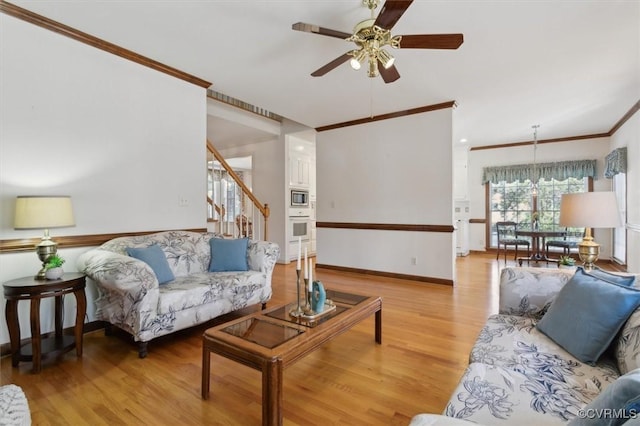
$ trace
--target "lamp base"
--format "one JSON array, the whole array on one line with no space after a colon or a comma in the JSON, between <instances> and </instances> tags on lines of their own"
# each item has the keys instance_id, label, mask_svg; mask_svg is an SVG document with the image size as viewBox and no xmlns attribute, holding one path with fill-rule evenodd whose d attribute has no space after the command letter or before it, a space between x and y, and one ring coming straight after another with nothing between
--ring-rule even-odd
<instances>
[{"instance_id":1,"label":"lamp base","mask_svg":"<svg viewBox=\"0 0 640 426\"><path fill-rule=\"evenodd\" d=\"M586 271L592 270L599 256L600 246L598 243L594 242L592 236L585 236L582 242L578 243L578 252L580 260L583 262L583 266Z\"/></svg>"},{"instance_id":2,"label":"lamp base","mask_svg":"<svg viewBox=\"0 0 640 426\"><path fill-rule=\"evenodd\" d=\"M49 257L55 255L57 252L57 244L49 239L43 239L41 243L36 246L36 252L38 256L42 263L42 267L38 273L33 277L37 280L46 280L46 263Z\"/></svg>"}]
</instances>

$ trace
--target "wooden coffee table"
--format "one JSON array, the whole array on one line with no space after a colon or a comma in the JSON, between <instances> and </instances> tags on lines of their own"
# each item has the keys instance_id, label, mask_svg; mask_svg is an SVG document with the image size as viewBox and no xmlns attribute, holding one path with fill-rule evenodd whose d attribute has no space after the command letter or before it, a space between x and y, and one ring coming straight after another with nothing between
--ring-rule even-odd
<instances>
[{"instance_id":1,"label":"wooden coffee table","mask_svg":"<svg viewBox=\"0 0 640 426\"><path fill-rule=\"evenodd\" d=\"M348 330L371 315L375 313L375 341L380 345L382 337L382 298L350 294L327 289L327 298L332 300L336 306L335 310L311 322L291 317L288 312L296 304L290 304L267 309L206 330L203 336L202 386L202 399L208 399L210 387L210 356L212 352L253 368L262 372L262 425L282 425L282 386L283 370L335 337Z\"/></svg>"}]
</instances>

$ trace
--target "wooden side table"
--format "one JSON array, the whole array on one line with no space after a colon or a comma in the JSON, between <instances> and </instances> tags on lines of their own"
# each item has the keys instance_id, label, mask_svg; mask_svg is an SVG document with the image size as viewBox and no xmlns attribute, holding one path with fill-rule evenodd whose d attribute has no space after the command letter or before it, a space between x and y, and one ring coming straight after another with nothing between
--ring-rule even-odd
<instances>
[{"instance_id":1,"label":"wooden side table","mask_svg":"<svg viewBox=\"0 0 640 426\"><path fill-rule=\"evenodd\" d=\"M33 373L39 373L41 369L41 360L43 355L58 355L66 352L76 347L77 358L82 356L82 348L84 319L86 311L85 275L80 273L65 273L63 277L57 280L36 280L32 277L24 277L3 283L4 294L6 301L6 319L9 331L12 356L12 366L17 367L20 361L33 361ZM55 297L55 335L50 337L42 338L40 328L40 302L42 298ZM77 309L74 336L63 335L63 295L73 293L76 299ZM20 329L18 314L18 304L19 300L30 300L30 312L31 342L21 347Z\"/></svg>"}]
</instances>

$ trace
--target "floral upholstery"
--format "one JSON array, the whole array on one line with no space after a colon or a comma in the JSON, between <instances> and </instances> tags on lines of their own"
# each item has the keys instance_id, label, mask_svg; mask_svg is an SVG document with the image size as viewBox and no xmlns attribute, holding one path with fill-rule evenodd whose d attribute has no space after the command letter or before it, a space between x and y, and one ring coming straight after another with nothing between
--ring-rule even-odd
<instances>
[{"instance_id":1,"label":"floral upholstery","mask_svg":"<svg viewBox=\"0 0 640 426\"><path fill-rule=\"evenodd\" d=\"M580 362L536 328L536 324L574 273L568 270L536 268L506 268L501 271L499 313L489 317L470 353L469 364L444 411L444 417L488 425L507 424L522 425L565 424L576 417L582 409L622 374L640 367L640 307L629 319L610 348L595 366ZM450 423L436 415L421 414L412 418L412 426Z\"/></svg>"},{"instance_id":2,"label":"floral upholstery","mask_svg":"<svg viewBox=\"0 0 640 426\"><path fill-rule=\"evenodd\" d=\"M573 276L573 271L562 269L522 268L504 268L501 273L500 283L499 308L500 313L534 318L538 319L542 317L560 290L569 280Z\"/></svg>"},{"instance_id":3,"label":"floral upholstery","mask_svg":"<svg viewBox=\"0 0 640 426\"><path fill-rule=\"evenodd\" d=\"M474 421L489 424L496 424L496 418L519 424L564 423L576 416L579 409L583 407L619 376L618 370L612 360L601 360L598 366L594 367L578 361L535 327L536 319L507 315L492 315L488 320L471 352L470 364L454 394L458 397L449 402L445 411L449 417L468 418Z\"/></svg>"},{"instance_id":4,"label":"floral upholstery","mask_svg":"<svg viewBox=\"0 0 640 426\"><path fill-rule=\"evenodd\" d=\"M181 231L169 231L141 236L116 238L80 256L77 267L95 282L99 293L96 302L96 319L107 321L132 334L136 341L146 342L154 338L207 321L218 316L250 305L268 302L272 293L271 283L272 273L280 251L277 244L264 241L250 241L247 250L249 271L237 272L208 272L211 255L209 239L222 237L218 234ZM126 255L126 247L143 248L153 244L159 245L165 254L176 279L160 286L153 271L146 263Z\"/></svg>"},{"instance_id":5,"label":"floral upholstery","mask_svg":"<svg viewBox=\"0 0 640 426\"><path fill-rule=\"evenodd\" d=\"M478 363L472 363L467 368L458 386L454 391L455 398L448 403L445 412L445 416L469 420L482 424L491 425L508 422L515 425L543 425L563 424L576 415L577 411L574 406L578 404L586 406L586 402L572 400L565 396L565 400L557 399L545 399L551 389L559 393L564 391L567 387L553 388L546 388L550 384L517 370ZM552 412L551 416L546 414Z\"/></svg>"},{"instance_id":6,"label":"floral upholstery","mask_svg":"<svg viewBox=\"0 0 640 426\"><path fill-rule=\"evenodd\" d=\"M625 374L637 368L640 368L640 309L634 312L623 327L618 338L616 346L616 357L621 374Z\"/></svg>"},{"instance_id":7,"label":"floral upholstery","mask_svg":"<svg viewBox=\"0 0 640 426\"><path fill-rule=\"evenodd\" d=\"M0 386L0 425L23 426L31 425L31 416L28 402L22 388L14 384L8 384L6 385Z\"/></svg>"}]
</instances>

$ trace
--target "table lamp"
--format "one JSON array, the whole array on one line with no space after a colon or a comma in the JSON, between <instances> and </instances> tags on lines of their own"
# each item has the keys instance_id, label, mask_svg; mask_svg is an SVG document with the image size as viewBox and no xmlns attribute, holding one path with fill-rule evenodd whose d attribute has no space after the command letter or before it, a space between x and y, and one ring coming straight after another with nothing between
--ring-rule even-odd
<instances>
[{"instance_id":1,"label":"table lamp","mask_svg":"<svg viewBox=\"0 0 640 426\"><path fill-rule=\"evenodd\" d=\"M16 200L14 229L19 230L44 229L44 235L40 243L35 246L37 255L43 263L42 268L34 278L45 280L45 267L47 259L51 256L57 253L57 243L50 239L49 230L51 228L70 227L75 225L71 201L70 196L18 196Z\"/></svg>"},{"instance_id":2,"label":"table lamp","mask_svg":"<svg viewBox=\"0 0 640 426\"><path fill-rule=\"evenodd\" d=\"M582 193L563 194L561 199L560 210L559 225L564 227L585 228L585 232L583 240L578 245L579 257L583 262L585 270L591 270L599 255L600 245L594 241L591 232L591 228L615 228L621 226L621 224L615 192L586 192Z\"/></svg>"}]
</instances>

